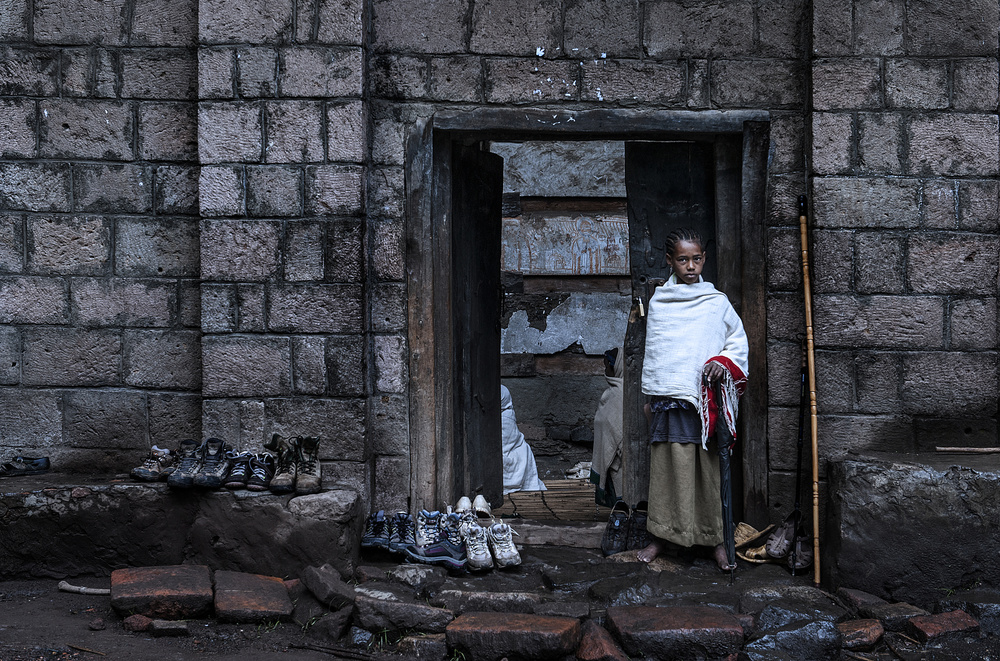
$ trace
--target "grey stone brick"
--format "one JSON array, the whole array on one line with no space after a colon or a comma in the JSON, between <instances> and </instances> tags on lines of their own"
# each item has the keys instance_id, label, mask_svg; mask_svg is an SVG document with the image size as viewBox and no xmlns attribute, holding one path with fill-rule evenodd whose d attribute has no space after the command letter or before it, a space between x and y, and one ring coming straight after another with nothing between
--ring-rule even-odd
<instances>
[{"instance_id":1,"label":"grey stone brick","mask_svg":"<svg viewBox=\"0 0 1000 661\"><path fill-rule=\"evenodd\" d=\"M900 384L902 375L900 354L883 352L862 352L855 357L855 369L857 380L857 408L858 412L879 413L898 413L901 409Z\"/></svg>"},{"instance_id":2,"label":"grey stone brick","mask_svg":"<svg viewBox=\"0 0 1000 661\"><path fill-rule=\"evenodd\" d=\"M863 298L839 295L825 295L815 297L814 308L814 329L817 345L824 348L845 347L861 347L907 349L937 349L943 346L944 303L940 298L923 296L874 296Z\"/></svg>"},{"instance_id":3,"label":"grey stone brick","mask_svg":"<svg viewBox=\"0 0 1000 661\"><path fill-rule=\"evenodd\" d=\"M207 280L262 281L275 277L278 270L278 252L281 230L280 223L268 221L203 220L201 226L201 256L202 278Z\"/></svg>"},{"instance_id":4,"label":"grey stone brick","mask_svg":"<svg viewBox=\"0 0 1000 661\"><path fill-rule=\"evenodd\" d=\"M881 105L880 81L880 63L878 59L870 58L843 58L828 60L814 60L812 67L813 89L813 106L815 110L861 109L875 109Z\"/></svg>"},{"instance_id":5,"label":"grey stone brick","mask_svg":"<svg viewBox=\"0 0 1000 661\"><path fill-rule=\"evenodd\" d=\"M491 58L486 61L487 68L485 98L488 103L513 103L518 104L576 100L579 96L579 87L577 83L578 63L566 61L554 61L537 58L533 59L505 59Z\"/></svg>"},{"instance_id":6,"label":"grey stone brick","mask_svg":"<svg viewBox=\"0 0 1000 661\"><path fill-rule=\"evenodd\" d=\"M107 78L106 72L99 71L101 63L110 63L110 58L101 56L108 54L105 49L64 48L62 52L61 63L61 78L59 89L64 97L109 96L105 94L100 94L94 89L98 78L102 80Z\"/></svg>"},{"instance_id":7,"label":"grey stone brick","mask_svg":"<svg viewBox=\"0 0 1000 661\"><path fill-rule=\"evenodd\" d=\"M967 1L945 0L907 0L905 19L908 51L916 55L978 55L997 56L998 22L982 19L995 14L998 10L997 0L975 0Z\"/></svg>"},{"instance_id":8,"label":"grey stone brick","mask_svg":"<svg viewBox=\"0 0 1000 661\"><path fill-rule=\"evenodd\" d=\"M771 128L771 138L774 148L770 169L775 172L802 172L804 165L805 135L803 118L800 113L772 113Z\"/></svg>"},{"instance_id":9,"label":"grey stone brick","mask_svg":"<svg viewBox=\"0 0 1000 661\"><path fill-rule=\"evenodd\" d=\"M145 388L159 388L175 390L197 390L201 384L201 344L199 331L125 331L123 339L124 353L123 367L124 379L128 385Z\"/></svg>"},{"instance_id":10,"label":"grey stone brick","mask_svg":"<svg viewBox=\"0 0 1000 661\"><path fill-rule=\"evenodd\" d=\"M463 101L475 102L483 100L483 87L482 83L483 71L482 59L478 57L457 56L446 58L432 58L430 62L430 79L429 98L444 101Z\"/></svg>"},{"instance_id":11,"label":"grey stone brick","mask_svg":"<svg viewBox=\"0 0 1000 661\"><path fill-rule=\"evenodd\" d=\"M149 448L147 432L145 395L137 392L88 390L84 391L68 391L65 395L65 421L64 440L70 447L110 450L140 450Z\"/></svg>"},{"instance_id":12,"label":"grey stone brick","mask_svg":"<svg viewBox=\"0 0 1000 661\"><path fill-rule=\"evenodd\" d=\"M856 291L861 294L905 294L906 256L906 245L904 237L878 232L859 232L855 238L855 249Z\"/></svg>"},{"instance_id":13,"label":"grey stone brick","mask_svg":"<svg viewBox=\"0 0 1000 661\"><path fill-rule=\"evenodd\" d=\"M1000 71L998 71L998 60L994 58L970 58L954 60L953 66L952 107L957 110L964 111L973 111L992 112L996 109L998 102L998 88L1000 88Z\"/></svg>"},{"instance_id":14,"label":"grey stone brick","mask_svg":"<svg viewBox=\"0 0 1000 661\"><path fill-rule=\"evenodd\" d=\"M338 400L309 398L278 398L265 400L265 427L284 436L304 435L319 436L321 440L319 453L321 461L360 461L366 458L364 448L365 424L365 401L361 399Z\"/></svg>"},{"instance_id":15,"label":"grey stone brick","mask_svg":"<svg viewBox=\"0 0 1000 661\"><path fill-rule=\"evenodd\" d=\"M802 104L803 84L803 76L800 63L793 60L714 60L712 64L712 101L722 107L753 107L768 108L794 106Z\"/></svg>"},{"instance_id":16,"label":"grey stone brick","mask_svg":"<svg viewBox=\"0 0 1000 661\"><path fill-rule=\"evenodd\" d=\"M363 252L362 229L361 223L353 221L332 222L327 225L326 252L326 276L327 280L338 282L360 282L363 278Z\"/></svg>"},{"instance_id":17,"label":"grey stone brick","mask_svg":"<svg viewBox=\"0 0 1000 661\"><path fill-rule=\"evenodd\" d=\"M274 98L277 94L278 68L278 57L277 50L273 48L241 48L236 51L236 59L239 75L237 81L237 88L239 95L245 98Z\"/></svg>"},{"instance_id":18,"label":"grey stone brick","mask_svg":"<svg viewBox=\"0 0 1000 661\"><path fill-rule=\"evenodd\" d=\"M322 121L323 109L321 102L301 101L279 101L265 104L265 117L267 124L268 143L265 147L265 163L291 163L322 162L324 157Z\"/></svg>"},{"instance_id":19,"label":"grey stone brick","mask_svg":"<svg viewBox=\"0 0 1000 661\"><path fill-rule=\"evenodd\" d=\"M149 438L151 444L175 449L179 440L187 438L202 439L202 407L200 394L194 395L167 393L151 393L147 395Z\"/></svg>"},{"instance_id":20,"label":"grey stone brick","mask_svg":"<svg viewBox=\"0 0 1000 661\"><path fill-rule=\"evenodd\" d=\"M822 415L818 425L825 440L824 445L827 450L821 460L823 467L823 474L830 462L844 457L849 453L868 452L908 453L914 450L914 437L913 426L906 417L897 415L834 415L828 416Z\"/></svg>"},{"instance_id":21,"label":"grey stone brick","mask_svg":"<svg viewBox=\"0 0 1000 661\"><path fill-rule=\"evenodd\" d=\"M291 353L289 338L249 336L203 336L202 341L202 372L203 378L202 391L206 397L274 396L291 393Z\"/></svg>"},{"instance_id":22,"label":"grey stone brick","mask_svg":"<svg viewBox=\"0 0 1000 661\"><path fill-rule=\"evenodd\" d=\"M198 140L199 160L203 165L228 161L235 162L259 162L262 154L261 111L257 105L241 103L203 103L199 105L198 120Z\"/></svg>"},{"instance_id":23,"label":"grey stone brick","mask_svg":"<svg viewBox=\"0 0 1000 661\"><path fill-rule=\"evenodd\" d=\"M155 0L136 0L130 38L130 45L153 46L194 46L197 39L198 0L173 0L166 2Z\"/></svg>"},{"instance_id":24,"label":"grey stone brick","mask_svg":"<svg viewBox=\"0 0 1000 661\"><path fill-rule=\"evenodd\" d=\"M240 402L236 400L202 398L202 436L192 437L196 439L215 437L225 439L242 450L247 448L240 445Z\"/></svg>"},{"instance_id":25,"label":"grey stone brick","mask_svg":"<svg viewBox=\"0 0 1000 661\"><path fill-rule=\"evenodd\" d=\"M808 15L805 9L806 3L802 0L779 0L760 4L757 9L757 18L759 37L758 53L763 56L792 58L801 56L803 51L804 25Z\"/></svg>"},{"instance_id":26,"label":"grey stone brick","mask_svg":"<svg viewBox=\"0 0 1000 661\"><path fill-rule=\"evenodd\" d=\"M40 153L46 157L85 158L108 160L133 160L132 148L134 125L132 110L130 104L108 101L44 99L39 105L41 114L40 139Z\"/></svg>"},{"instance_id":27,"label":"grey stone brick","mask_svg":"<svg viewBox=\"0 0 1000 661\"><path fill-rule=\"evenodd\" d=\"M340 489L347 489L356 492L361 502L371 502L372 483L372 468L369 461L363 462L331 462L323 464L322 483L323 490Z\"/></svg>"},{"instance_id":28,"label":"grey stone brick","mask_svg":"<svg viewBox=\"0 0 1000 661\"><path fill-rule=\"evenodd\" d=\"M997 438L998 434L996 419L981 419L971 420L966 416L955 418L931 418L921 417L915 429L917 452L936 452L936 447L940 446L977 447L991 447L994 443L993 439Z\"/></svg>"},{"instance_id":29,"label":"grey stone brick","mask_svg":"<svg viewBox=\"0 0 1000 661\"><path fill-rule=\"evenodd\" d=\"M581 0L566 4L563 25L563 40L565 44L566 55L572 58L629 57L638 57L641 52L641 40L640 21L642 10L638 0L627 0L623 2L610 3L599 0Z\"/></svg>"},{"instance_id":30,"label":"grey stone brick","mask_svg":"<svg viewBox=\"0 0 1000 661\"><path fill-rule=\"evenodd\" d=\"M855 0L854 5L854 23L855 36L854 53L861 55L900 55L904 53L904 22L905 13L904 0Z\"/></svg>"},{"instance_id":31,"label":"grey stone brick","mask_svg":"<svg viewBox=\"0 0 1000 661\"><path fill-rule=\"evenodd\" d=\"M958 186L956 181L948 180L929 180L923 187L921 203L923 214L923 222L926 227L942 229L955 229L957 225L957 207L958 195L957 190Z\"/></svg>"},{"instance_id":32,"label":"grey stone brick","mask_svg":"<svg viewBox=\"0 0 1000 661\"><path fill-rule=\"evenodd\" d=\"M689 60L688 65L688 95L687 106L690 108L708 108L711 103L711 97L709 63L708 60Z\"/></svg>"},{"instance_id":33,"label":"grey stone brick","mask_svg":"<svg viewBox=\"0 0 1000 661\"><path fill-rule=\"evenodd\" d=\"M30 328L23 331L22 384L28 386L92 386L115 385L120 384L121 340L119 331L107 330L88 330L73 328L52 328L36 329Z\"/></svg>"},{"instance_id":34,"label":"grey stone brick","mask_svg":"<svg viewBox=\"0 0 1000 661\"><path fill-rule=\"evenodd\" d=\"M889 59L886 64L885 83L886 103L891 108L942 109L948 107L948 69L947 62L939 60L901 59Z\"/></svg>"},{"instance_id":35,"label":"grey stone brick","mask_svg":"<svg viewBox=\"0 0 1000 661\"><path fill-rule=\"evenodd\" d=\"M35 155L35 147L36 124L35 117L35 103L29 100L19 99L0 100L0 155L4 158L29 158Z\"/></svg>"},{"instance_id":36,"label":"grey stone brick","mask_svg":"<svg viewBox=\"0 0 1000 661\"><path fill-rule=\"evenodd\" d=\"M236 296L236 285L202 284L201 289L201 328L204 333L228 333L236 330L238 306Z\"/></svg>"},{"instance_id":37,"label":"grey stone brick","mask_svg":"<svg viewBox=\"0 0 1000 661\"><path fill-rule=\"evenodd\" d=\"M374 493L375 497L374 506L387 511L409 511L409 505L410 463L408 454L401 456L376 456L374 473L375 483Z\"/></svg>"},{"instance_id":38,"label":"grey stone brick","mask_svg":"<svg viewBox=\"0 0 1000 661\"><path fill-rule=\"evenodd\" d=\"M416 3L407 6L407 11L399 11L398 0L373 0L372 5L372 42L376 52L390 51L446 54L466 51L466 42L468 1L464 0L442 0L432 3Z\"/></svg>"},{"instance_id":39,"label":"grey stone brick","mask_svg":"<svg viewBox=\"0 0 1000 661\"><path fill-rule=\"evenodd\" d=\"M786 342L775 342L769 344L767 348L767 369L768 401L771 406L798 406L800 401L801 365L802 354L798 343Z\"/></svg>"},{"instance_id":40,"label":"grey stone brick","mask_svg":"<svg viewBox=\"0 0 1000 661\"><path fill-rule=\"evenodd\" d=\"M0 47L0 61L4 61L4 66L0 71L0 96L53 96L57 93L58 85L59 57L54 52L5 47Z\"/></svg>"},{"instance_id":41,"label":"grey stone brick","mask_svg":"<svg viewBox=\"0 0 1000 661\"><path fill-rule=\"evenodd\" d=\"M69 164L15 163L0 163L0 209L9 210L42 211L70 211L71 172Z\"/></svg>"},{"instance_id":42,"label":"grey stone brick","mask_svg":"<svg viewBox=\"0 0 1000 661\"><path fill-rule=\"evenodd\" d=\"M75 164L73 182L75 207L77 211L105 213L149 213L152 209L153 185L152 167L127 164L97 165Z\"/></svg>"},{"instance_id":43,"label":"grey stone brick","mask_svg":"<svg viewBox=\"0 0 1000 661\"><path fill-rule=\"evenodd\" d=\"M903 143L902 139L903 115L896 113L860 113L858 121L859 127L858 134L859 168L862 173L895 174L902 174L902 162L900 154Z\"/></svg>"},{"instance_id":44,"label":"grey stone brick","mask_svg":"<svg viewBox=\"0 0 1000 661\"><path fill-rule=\"evenodd\" d=\"M266 440L270 440L270 435L265 436L266 416L264 402L255 400L240 400L239 405L240 424L239 437L239 444L241 448L251 448L258 451Z\"/></svg>"},{"instance_id":45,"label":"grey stone brick","mask_svg":"<svg viewBox=\"0 0 1000 661\"><path fill-rule=\"evenodd\" d=\"M904 354L902 361L903 369L902 391L904 410L911 414L953 416L967 414L982 414L991 415L996 411L998 386L998 365L996 353L923 352Z\"/></svg>"},{"instance_id":46,"label":"grey stone brick","mask_svg":"<svg viewBox=\"0 0 1000 661\"><path fill-rule=\"evenodd\" d=\"M201 329L201 296L200 289L201 283L199 279L185 279L179 281L179 299L177 319L182 327L186 328Z\"/></svg>"},{"instance_id":47,"label":"grey stone brick","mask_svg":"<svg viewBox=\"0 0 1000 661\"><path fill-rule=\"evenodd\" d=\"M203 47L198 49L198 95L200 99L232 99L235 95L236 68L235 61L235 49L227 48L211 48Z\"/></svg>"},{"instance_id":48,"label":"grey stone brick","mask_svg":"<svg viewBox=\"0 0 1000 661\"><path fill-rule=\"evenodd\" d=\"M126 50L121 52L122 83L121 94L123 98L154 99L192 100L197 97L197 55L189 49L173 48L145 49Z\"/></svg>"},{"instance_id":49,"label":"grey stone brick","mask_svg":"<svg viewBox=\"0 0 1000 661\"><path fill-rule=\"evenodd\" d=\"M845 173L850 171L853 139L853 116L848 113L812 113L812 160L813 168L816 173L825 175Z\"/></svg>"},{"instance_id":50,"label":"grey stone brick","mask_svg":"<svg viewBox=\"0 0 1000 661\"><path fill-rule=\"evenodd\" d=\"M194 166L160 166L155 169L154 176L154 210L159 215L167 214L194 215L199 214L199 168Z\"/></svg>"},{"instance_id":51,"label":"grey stone brick","mask_svg":"<svg viewBox=\"0 0 1000 661\"><path fill-rule=\"evenodd\" d=\"M21 340L19 331L15 328L9 327L0 327L0 385L18 385L20 378L21 350ZM3 433L2 427L0 433Z\"/></svg>"},{"instance_id":52,"label":"grey stone brick","mask_svg":"<svg viewBox=\"0 0 1000 661\"><path fill-rule=\"evenodd\" d=\"M920 181L913 179L871 179L826 177L813 179L813 209L816 226L830 228L894 228L917 227L919 222Z\"/></svg>"},{"instance_id":53,"label":"grey stone brick","mask_svg":"<svg viewBox=\"0 0 1000 661\"><path fill-rule=\"evenodd\" d=\"M812 14L812 54L821 57L849 55L852 51L852 18L853 3L846 3L839 0L814 0Z\"/></svg>"},{"instance_id":54,"label":"grey stone brick","mask_svg":"<svg viewBox=\"0 0 1000 661\"><path fill-rule=\"evenodd\" d=\"M359 100L343 103L328 103L326 107L327 131L327 157L330 161L341 162L362 163L364 159L365 145L365 121L363 105Z\"/></svg>"},{"instance_id":55,"label":"grey stone brick","mask_svg":"<svg viewBox=\"0 0 1000 661\"><path fill-rule=\"evenodd\" d=\"M127 16L125 0L112 0L98 4L79 0L37 0L34 4L33 31L34 40L41 44L88 44L97 43L111 45L125 45L127 38Z\"/></svg>"},{"instance_id":56,"label":"grey stone brick","mask_svg":"<svg viewBox=\"0 0 1000 661\"><path fill-rule=\"evenodd\" d=\"M375 57L371 62L369 72L373 94L376 98L395 99L414 99L426 97L427 93L429 70L429 64L426 60L421 58L385 54Z\"/></svg>"},{"instance_id":57,"label":"grey stone brick","mask_svg":"<svg viewBox=\"0 0 1000 661\"><path fill-rule=\"evenodd\" d=\"M0 388L0 433L3 437L6 448L19 447L52 447L62 443L63 429L62 394L54 391L42 391L19 388Z\"/></svg>"},{"instance_id":58,"label":"grey stone brick","mask_svg":"<svg viewBox=\"0 0 1000 661\"><path fill-rule=\"evenodd\" d=\"M1000 184L994 180L984 180L980 181L962 181L959 185L959 228L965 230L991 232L997 231L1000 220Z\"/></svg>"},{"instance_id":59,"label":"grey stone brick","mask_svg":"<svg viewBox=\"0 0 1000 661\"><path fill-rule=\"evenodd\" d=\"M409 118L402 121L392 113L384 112L384 107L376 107L371 127L372 136L371 161L375 164L384 164L401 166L405 163L404 146L408 132Z\"/></svg>"},{"instance_id":60,"label":"grey stone brick","mask_svg":"<svg viewBox=\"0 0 1000 661\"><path fill-rule=\"evenodd\" d=\"M812 233L812 244L810 252L812 263L812 288L814 292L821 293L846 292L851 290L853 254L853 233L846 231L829 231L816 229Z\"/></svg>"},{"instance_id":61,"label":"grey stone brick","mask_svg":"<svg viewBox=\"0 0 1000 661\"><path fill-rule=\"evenodd\" d=\"M838 413L852 413L855 399L854 386L855 377L853 356L850 352L838 351L815 351L815 369L817 374L823 376L817 379L817 408L825 414Z\"/></svg>"},{"instance_id":62,"label":"grey stone brick","mask_svg":"<svg viewBox=\"0 0 1000 661\"><path fill-rule=\"evenodd\" d=\"M29 324L67 324L69 311L67 286L64 280L60 278L22 277L9 277L0 279L0 323Z\"/></svg>"},{"instance_id":63,"label":"grey stone brick","mask_svg":"<svg viewBox=\"0 0 1000 661\"><path fill-rule=\"evenodd\" d=\"M361 48L338 49L304 48L282 49L281 54L282 67L279 76L279 94L284 97L360 97L362 92L363 61Z\"/></svg>"},{"instance_id":64,"label":"grey stone brick","mask_svg":"<svg viewBox=\"0 0 1000 661\"><path fill-rule=\"evenodd\" d=\"M247 185L247 215L259 217L280 217L299 216L302 212L302 173L300 169L276 166L251 166L246 169Z\"/></svg>"},{"instance_id":65,"label":"grey stone brick","mask_svg":"<svg viewBox=\"0 0 1000 661\"><path fill-rule=\"evenodd\" d=\"M977 175L992 176L1000 172L1000 153L996 147L1000 137L1000 126L997 115L962 114L954 113L938 116L919 116L911 119L908 128L910 147L909 158L910 172L931 175L935 174L954 175Z\"/></svg>"},{"instance_id":66,"label":"grey stone brick","mask_svg":"<svg viewBox=\"0 0 1000 661\"><path fill-rule=\"evenodd\" d=\"M473 4L470 50L475 53L506 55L534 55L554 57L561 53L561 27L562 19L560 3L556 0L516 0L512 1L498 0L481 0Z\"/></svg>"},{"instance_id":67,"label":"grey stone brick","mask_svg":"<svg viewBox=\"0 0 1000 661\"><path fill-rule=\"evenodd\" d=\"M663 63L614 60L588 60L580 63L583 82L582 99L586 101L598 101L617 102L626 104L645 103L676 105L684 104L686 90L686 65L681 61Z\"/></svg>"},{"instance_id":68,"label":"grey stone brick","mask_svg":"<svg viewBox=\"0 0 1000 661\"><path fill-rule=\"evenodd\" d=\"M363 22L363 0L318 0L318 20L317 41L326 44L362 46L363 42L364 29Z\"/></svg>"},{"instance_id":69,"label":"grey stone brick","mask_svg":"<svg viewBox=\"0 0 1000 661\"><path fill-rule=\"evenodd\" d=\"M57 274L98 275L107 271L111 258L111 221L100 216L34 216L28 220L28 267L30 272L38 274Z\"/></svg>"},{"instance_id":70,"label":"grey stone brick","mask_svg":"<svg viewBox=\"0 0 1000 661\"><path fill-rule=\"evenodd\" d=\"M409 434L409 416L408 401L406 395L392 395L385 394L371 397L368 402L371 413L370 423L373 451L376 455L391 456L397 456L408 455L410 451Z\"/></svg>"},{"instance_id":71,"label":"grey stone brick","mask_svg":"<svg viewBox=\"0 0 1000 661\"><path fill-rule=\"evenodd\" d=\"M754 21L754 4L748 0L739 0L722 4L709 0L699 0L691 1L671 0L666 2L645 5L643 44L648 55L655 58L720 56L729 57L752 54L753 49Z\"/></svg>"},{"instance_id":72,"label":"grey stone brick","mask_svg":"<svg viewBox=\"0 0 1000 661\"><path fill-rule=\"evenodd\" d=\"M371 329L375 332L400 332L406 330L407 320L407 298L405 285L401 283L380 283L371 286Z\"/></svg>"},{"instance_id":73,"label":"grey stone brick","mask_svg":"<svg viewBox=\"0 0 1000 661\"><path fill-rule=\"evenodd\" d=\"M969 351L997 349L997 307L996 298L984 298L982 299L964 299L953 301L950 319L951 327L950 346L952 350Z\"/></svg>"},{"instance_id":74,"label":"grey stone brick","mask_svg":"<svg viewBox=\"0 0 1000 661\"><path fill-rule=\"evenodd\" d=\"M269 294L268 329L277 332L314 333L359 333L362 329L362 293L360 285L332 285L311 284L307 285L283 285L270 287Z\"/></svg>"},{"instance_id":75,"label":"grey stone brick","mask_svg":"<svg viewBox=\"0 0 1000 661\"><path fill-rule=\"evenodd\" d=\"M22 273L24 269L24 218L21 214L0 213L0 273Z\"/></svg>"},{"instance_id":76,"label":"grey stone brick","mask_svg":"<svg viewBox=\"0 0 1000 661\"><path fill-rule=\"evenodd\" d=\"M325 393L326 385L325 340L319 337L292 337L293 375L294 392L298 393L320 395Z\"/></svg>"},{"instance_id":77,"label":"grey stone brick","mask_svg":"<svg viewBox=\"0 0 1000 661\"><path fill-rule=\"evenodd\" d=\"M165 327L171 325L171 313L176 301L176 286L169 281L153 280L74 278L71 283L71 301L74 317L80 325L104 327L114 326L155 327Z\"/></svg>"},{"instance_id":78,"label":"grey stone brick","mask_svg":"<svg viewBox=\"0 0 1000 661\"><path fill-rule=\"evenodd\" d=\"M329 391L332 396L339 396L360 395L366 393L365 370L365 346L362 336L333 336L328 338L326 348L326 366Z\"/></svg>"},{"instance_id":79,"label":"grey stone brick","mask_svg":"<svg viewBox=\"0 0 1000 661\"><path fill-rule=\"evenodd\" d=\"M370 218L376 217L402 219L406 197L405 192L405 182L403 169L398 167L369 168L368 194L366 207Z\"/></svg>"},{"instance_id":80,"label":"grey stone brick","mask_svg":"<svg viewBox=\"0 0 1000 661\"><path fill-rule=\"evenodd\" d=\"M141 103L139 107L139 130L137 142L139 157L144 160L157 160L194 162L198 156L198 124L196 107L192 104L176 103Z\"/></svg>"},{"instance_id":81,"label":"grey stone brick","mask_svg":"<svg viewBox=\"0 0 1000 661\"><path fill-rule=\"evenodd\" d=\"M357 215L363 212L363 169L357 166L320 165L307 167L305 178L305 197L306 213L313 215Z\"/></svg>"},{"instance_id":82,"label":"grey stone brick","mask_svg":"<svg viewBox=\"0 0 1000 661\"><path fill-rule=\"evenodd\" d=\"M1000 237L994 236L955 234L925 234L911 236L908 241L907 271L910 287L915 293L959 293L981 295L992 295L996 293L997 274L1000 257Z\"/></svg>"},{"instance_id":83,"label":"grey stone brick","mask_svg":"<svg viewBox=\"0 0 1000 661\"><path fill-rule=\"evenodd\" d=\"M284 258L285 260L284 279L289 282L322 280L324 276L324 226L320 222L310 221L288 222L286 228Z\"/></svg>"},{"instance_id":84,"label":"grey stone brick","mask_svg":"<svg viewBox=\"0 0 1000 661\"><path fill-rule=\"evenodd\" d=\"M243 215L245 196L244 192L243 171L242 167L222 167L201 167L199 174L198 199L201 215L206 217L229 216Z\"/></svg>"},{"instance_id":85,"label":"grey stone brick","mask_svg":"<svg viewBox=\"0 0 1000 661\"><path fill-rule=\"evenodd\" d=\"M777 174L768 176L766 215L767 224L773 226L783 226L798 217L798 197L807 192L802 173L793 173L791 174Z\"/></svg>"},{"instance_id":86,"label":"grey stone brick","mask_svg":"<svg viewBox=\"0 0 1000 661\"><path fill-rule=\"evenodd\" d=\"M200 0L198 10L199 27L198 32L199 41L204 44L243 43L261 44L284 43L290 41L293 31L293 0L250 0L236 4L220 0Z\"/></svg>"},{"instance_id":87,"label":"grey stone brick","mask_svg":"<svg viewBox=\"0 0 1000 661\"><path fill-rule=\"evenodd\" d=\"M375 221L373 231L373 245L371 253L371 257L375 274L379 280L400 281L405 280L405 248L404 235L405 229L402 220Z\"/></svg>"},{"instance_id":88,"label":"grey stone brick","mask_svg":"<svg viewBox=\"0 0 1000 661\"><path fill-rule=\"evenodd\" d=\"M373 338L374 348L375 385L376 391L384 393L401 393L406 392L408 376L408 359L405 338L401 336L377 336Z\"/></svg>"},{"instance_id":89,"label":"grey stone brick","mask_svg":"<svg viewBox=\"0 0 1000 661\"><path fill-rule=\"evenodd\" d=\"M237 285L237 310L238 318L237 331L242 332L260 332L265 330L265 313L266 293L263 285L248 284L244 283Z\"/></svg>"},{"instance_id":90,"label":"grey stone brick","mask_svg":"<svg viewBox=\"0 0 1000 661\"><path fill-rule=\"evenodd\" d=\"M12 0L5 5L6 9L0 16L0 40L16 42L30 40L30 6L28 0Z\"/></svg>"},{"instance_id":91,"label":"grey stone brick","mask_svg":"<svg viewBox=\"0 0 1000 661\"><path fill-rule=\"evenodd\" d=\"M769 228L767 232L768 249L767 249L768 291L799 291L802 287L801 247L800 233L798 229L784 228Z\"/></svg>"}]
</instances>

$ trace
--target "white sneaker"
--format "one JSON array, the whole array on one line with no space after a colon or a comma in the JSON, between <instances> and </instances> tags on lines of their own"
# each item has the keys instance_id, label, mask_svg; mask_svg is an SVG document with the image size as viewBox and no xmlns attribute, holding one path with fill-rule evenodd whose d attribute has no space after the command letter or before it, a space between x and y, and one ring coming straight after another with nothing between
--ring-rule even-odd
<instances>
[{"instance_id":1,"label":"white sneaker","mask_svg":"<svg viewBox=\"0 0 1000 661\"><path fill-rule=\"evenodd\" d=\"M489 545L487 531L477 522L473 521L462 526L462 535L468 556L467 569L474 571L485 571L493 568L494 564Z\"/></svg>"},{"instance_id":2,"label":"white sneaker","mask_svg":"<svg viewBox=\"0 0 1000 661\"><path fill-rule=\"evenodd\" d=\"M467 496L462 496L458 501L455 507L455 512L461 513L472 510L472 503Z\"/></svg>"},{"instance_id":3,"label":"white sneaker","mask_svg":"<svg viewBox=\"0 0 1000 661\"><path fill-rule=\"evenodd\" d=\"M512 534L517 534L511 527L501 521L493 524L487 529L487 536L490 549L496 562L496 566L501 569L521 565L521 558L512 539Z\"/></svg>"},{"instance_id":4,"label":"white sneaker","mask_svg":"<svg viewBox=\"0 0 1000 661\"><path fill-rule=\"evenodd\" d=\"M472 509L476 516L480 518L488 518L492 519L491 509L489 503L482 494L476 496L476 497L472 504Z\"/></svg>"}]
</instances>

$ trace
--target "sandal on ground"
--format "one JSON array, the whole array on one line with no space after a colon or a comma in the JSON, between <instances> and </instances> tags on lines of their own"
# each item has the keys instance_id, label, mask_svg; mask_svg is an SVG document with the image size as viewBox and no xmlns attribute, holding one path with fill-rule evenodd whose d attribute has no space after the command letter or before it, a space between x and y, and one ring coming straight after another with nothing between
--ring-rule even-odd
<instances>
[{"instance_id":1,"label":"sandal on ground","mask_svg":"<svg viewBox=\"0 0 1000 661\"><path fill-rule=\"evenodd\" d=\"M33 458L22 457L18 456L11 461L0 466L0 477L8 477L40 474L48 471L50 464L48 457Z\"/></svg>"},{"instance_id":2,"label":"sandal on ground","mask_svg":"<svg viewBox=\"0 0 1000 661\"><path fill-rule=\"evenodd\" d=\"M795 533L801 518L801 512L796 510L791 513L769 536L765 545L767 554L771 557L777 559L784 558L790 551Z\"/></svg>"},{"instance_id":3,"label":"sandal on ground","mask_svg":"<svg viewBox=\"0 0 1000 661\"><path fill-rule=\"evenodd\" d=\"M813 541L811 536L800 535L796 537L794 543L795 554L789 553L787 561L788 566L794 570L799 570L807 568L812 565L814 557Z\"/></svg>"}]
</instances>

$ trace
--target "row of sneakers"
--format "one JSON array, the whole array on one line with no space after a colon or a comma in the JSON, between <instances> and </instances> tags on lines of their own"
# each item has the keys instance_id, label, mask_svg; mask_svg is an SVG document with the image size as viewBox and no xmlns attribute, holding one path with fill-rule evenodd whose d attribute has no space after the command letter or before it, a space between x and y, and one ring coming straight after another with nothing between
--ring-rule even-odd
<instances>
[{"instance_id":1,"label":"row of sneakers","mask_svg":"<svg viewBox=\"0 0 1000 661\"><path fill-rule=\"evenodd\" d=\"M216 489L224 486L230 489L247 489L253 491L270 491L277 494L296 493L301 495L320 492L321 488L321 466L318 460L319 439L315 437L300 437L284 438L276 433L264 447L270 452L238 452L229 448L225 440L211 437L200 444L190 439L182 440L175 451L154 446L143 464L131 470L132 478L149 482L165 480L171 488L185 489L194 487Z\"/></svg>"},{"instance_id":2,"label":"row of sneakers","mask_svg":"<svg viewBox=\"0 0 1000 661\"><path fill-rule=\"evenodd\" d=\"M408 512L399 512L389 515L380 510L369 516L366 522L361 544L363 548L384 550L402 555L409 561L427 564L441 565L452 571L487 571L493 568L503 569L520 565L522 560L511 536L517 534L507 523L493 518L487 501L480 494L473 503L466 496L460 499L454 509L449 505L444 512L421 510L414 519Z\"/></svg>"},{"instance_id":3,"label":"row of sneakers","mask_svg":"<svg viewBox=\"0 0 1000 661\"><path fill-rule=\"evenodd\" d=\"M608 522L602 537L601 548L604 555L608 556L628 550L639 550L646 547L653 541L647 530L648 508L648 501L641 501L632 509L624 500L619 500L613 507L610 513Z\"/></svg>"}]
</instances>

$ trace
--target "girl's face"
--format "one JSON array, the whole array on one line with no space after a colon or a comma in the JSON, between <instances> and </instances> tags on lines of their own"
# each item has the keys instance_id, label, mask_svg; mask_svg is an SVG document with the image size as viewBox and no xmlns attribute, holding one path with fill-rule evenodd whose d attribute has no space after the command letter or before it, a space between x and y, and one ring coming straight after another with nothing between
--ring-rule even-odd
<instances>
[{"instance_id":1,"label":"girl's face","mask_svg":"<svg viewBox=\"0 0 1000 661\"><path fill-rule=\"evenodd\" d=\"M677 282L685 284L694 284L698 282L704 266L705 256L702 248L698 243L682 240L675 244L673 253L668 255L668 263L677 277Z\"/></svg>"}]
</instances>

